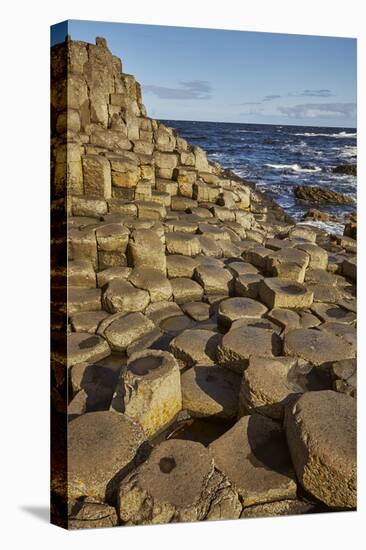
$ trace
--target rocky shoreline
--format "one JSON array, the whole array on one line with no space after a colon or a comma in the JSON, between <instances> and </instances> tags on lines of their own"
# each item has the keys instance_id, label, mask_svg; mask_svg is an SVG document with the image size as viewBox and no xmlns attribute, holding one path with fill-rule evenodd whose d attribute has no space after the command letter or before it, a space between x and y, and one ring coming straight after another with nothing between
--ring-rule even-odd
<instances>
[{"instance_id":1,"label":"rocky shoreline","mask_svg":"<svg viewBox=\"0 0 366 550\"><path fill-rule=\"evenodd\" d=\"M175 130L147 117L139 85L131 75L124 74L121 61L110 52L105 40L97 37L95 45L69 40L52 48L52 423L52 522L70 529L283 515L356 509L356 224L339 238L305 224L296 224L273 201L230 172L208 161L204 151L181 138Z\"/></svg>"}]
</instances>

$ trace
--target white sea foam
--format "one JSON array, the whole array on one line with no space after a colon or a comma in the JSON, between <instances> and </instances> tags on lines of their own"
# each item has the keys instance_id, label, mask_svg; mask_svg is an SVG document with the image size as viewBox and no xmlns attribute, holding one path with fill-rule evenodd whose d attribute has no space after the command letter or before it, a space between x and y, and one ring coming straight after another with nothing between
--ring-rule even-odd
<instances>
[{"instance_id":1,"label":"white sea foam","mask_svg":"<svg viewBox=\"0 0 366 550\"><path fill-rule=\"evenodd\" d=\"M340 152L339 156L345 158L357 156L357 147L355 146L345 146L341 153Z\"/></svg>"},{"instance_id":2,"label":"white sea foam","mask_svg":"<svg viewBox=\"0 0 366 550\"><path fill-rule=\"evenodd\" d=\"M281 170L291 170L295 172L311 173L320 172L321 168L316 166L311 168L303 168L298 164L265 164L265 166L271 168Z\"/></svg>"},{"instance_id":3,"label":"white sea foam","mask_svg":"<svg viewBox=\"0 0 366 550\"><path fill-rule=\"evenodd\" d=\"M348 133L344 131L341 132L328 134L330 133L315 133L309 132L303 133L299 133L293 134L297 136L314 137L323 137L344 138L355 138L357 137L357 133Z\"/></svg>"},{"instance_id":4,"label":"white sea foam","mask_svg":"<svg viewBox=\"0 0 366 550\"><path fill-rule=\"evenodd\" d=\"M313 226L326 231L327 232L332 234L341 235L343 234L344 226L344 225L338 222L326 222L315 220L309 220L305 222L302 223L305 225Z\"/></svg>"}]
</instances>

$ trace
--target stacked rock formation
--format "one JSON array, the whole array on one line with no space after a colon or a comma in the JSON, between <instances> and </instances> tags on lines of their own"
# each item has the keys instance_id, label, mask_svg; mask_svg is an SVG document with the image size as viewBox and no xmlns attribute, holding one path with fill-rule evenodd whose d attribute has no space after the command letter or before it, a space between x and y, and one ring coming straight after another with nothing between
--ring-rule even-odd
<instances>
[{"instance_id":1,"label":"stacked rock formation","mask_svg":"<svg viewBox=\"0 0 366 550\"><path fill-rule=\"evenodd\" d=\"M104 39L97 37L95 45L69 40L52 48L52 416L53 436L52 473L53 521L72 528L277 515L356 508L356 365L355 361L356 339L356 241L348 235L338 239L304 225L291 223L277 207L250 185L208 160L204 151L187 143L175 130L147 116L139 85L131 75L123 73L121 61L110 52Z\"/></svg>"}]
</instances>

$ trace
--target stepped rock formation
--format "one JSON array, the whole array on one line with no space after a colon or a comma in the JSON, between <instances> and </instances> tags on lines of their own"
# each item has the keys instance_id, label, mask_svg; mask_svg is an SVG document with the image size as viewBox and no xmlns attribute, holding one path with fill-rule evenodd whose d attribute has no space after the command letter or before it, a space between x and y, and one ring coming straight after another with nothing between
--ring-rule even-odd
<instances>
[{"instance_id":1,"label":"stepped rock formation","mask_svg":"<svg viewBox=\"0 0 366 550\"><path fill-rule=\"evenodd\" d=\"M203 149L191 145L173 129L147 116L140 87L133 76L124 73L121 61L110 52L103 37L92 44L68 39L52 48L51 126L52 236L52 522L71 528L233 518L354 508L355 504L355 441L342 432L356 429L352 403L356 396L355 335L356 289L356 242L349 233L339 239L304 224L295 225L274 203L229 171L209 161ZM314 394L317 416L327 415L325 436L305 406ZM337 494L337 486L352 487L352 493ZM330 440L336 460L325 451ZM321 456L322 477L316 474ZM339 424L337 415L348 420Z\"/></svg>"}]
</instances>

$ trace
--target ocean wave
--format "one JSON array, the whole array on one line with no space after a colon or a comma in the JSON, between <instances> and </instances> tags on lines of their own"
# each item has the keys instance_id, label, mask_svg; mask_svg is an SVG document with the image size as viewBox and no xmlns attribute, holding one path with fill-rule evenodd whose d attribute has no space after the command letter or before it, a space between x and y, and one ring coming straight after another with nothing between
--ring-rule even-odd
<instances>
[{"instance_id":1,"label":"ocean wave","mask_svg":"<svg viewBox=\"0 0 366 550\"><path fill-rule=\"evenodd\" d=\"M330 133L315 133L311 132L299 133L294 134L295 136L316 137L323 137L344 138L355 138L357 137L357 133L348 133L343 131L341 132L328 134Z\"/></svg>"},{"instance_id":2,"label":"ocean wave","mask_svg":"<svg viewBox=\"0 0 366 550\"><path fill-rule=\"evenodd\" d=\"M327 232L332 234L341 235L343 234L344 226L342 223L336 222L330 222L332 221L325 222L317 220L309 220L302 222L305 225L313 226L326 231Z\"/></svg>"},{"instance_id":3,"label":"ocean wave","mask_svg":"<svg viewBox=\"0 0 366 550\"><path fill-rule=\"evenodd\" d=\"M357 147L355 146L345 146L344 148L339 155L340 157L345 158L352 157L356 157L357 155Z\"/></svg>"},{"instance_id":4,"label":"ocean wave","mask_svg":"<svg viewBox=\"0 0 366 550\"><path fill-rule=\"evenodd\" d=\"M306 167L302 167L298 164L269 164L269 163L264 165L264 166L275 169L282 170L290 170L295 172L310 173L320 172L321 168L316 166L307 168Z\"/></svg>"}]
</instances>

